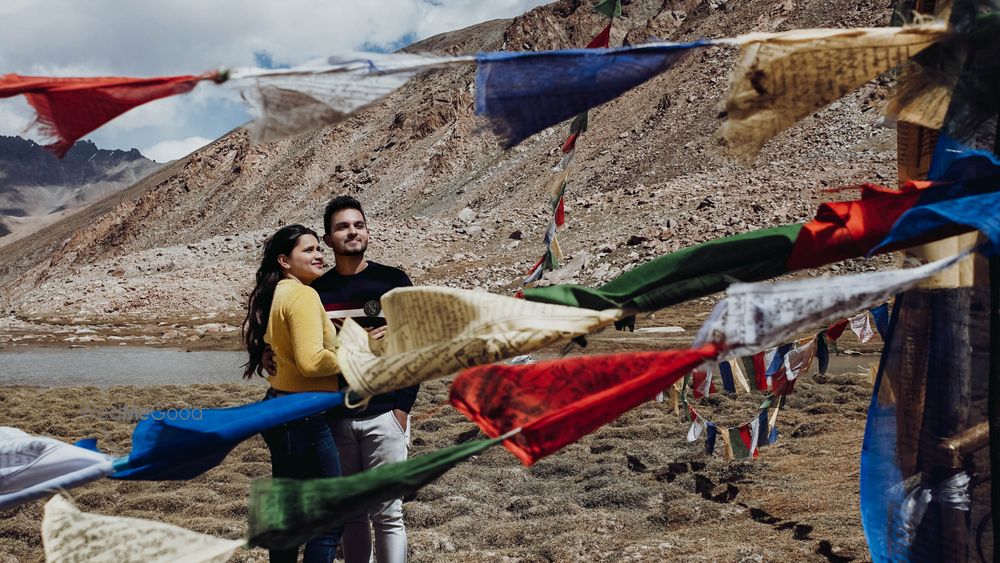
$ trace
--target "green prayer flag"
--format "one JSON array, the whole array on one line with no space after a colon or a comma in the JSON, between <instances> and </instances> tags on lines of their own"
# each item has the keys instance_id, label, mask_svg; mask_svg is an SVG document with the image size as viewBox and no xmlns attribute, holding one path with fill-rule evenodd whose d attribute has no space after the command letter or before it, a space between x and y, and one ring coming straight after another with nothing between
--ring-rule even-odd
<instances>
[{"instance_id":1,"label":"green prayer flag","mask_svg":"<svg viewBox=\"0 0 1000 563\"><path fill-rule=\"evenodd\" d=\"M745 459L750 457L751 453L741 437L740 428L728 428L728 434L729 440L733 455L733 459Z\"/></svg>"},{"instance_id":2,"label":"green prayer flag","mask_svg":"<svg viewBox=\"0 0 1000 563\"><path fill-rule=\"evenodd\" d=\"M721 291L732 281L750 282L768 279L788 272L787 261L802 225L792 224L723 238L680 250L638 266L598 288L567 284L524 289L524 298L528 300L599 310L617 308L651 311Z\"/></svg>"},{"instance_id":3,"label":"green prayer flag","mask_svg":"<svg viewBox=\"0 0 1000 563\"><path fill-rule=\"evenodd\" d=\"M577 115L571 123L570 128L570 134L576 134L585 132L587 130L589 117L587 111Z\"/></svg>"},{"instance_id":4,"label":"green prayer flag","mask_svg":"<svg viewBox=\"0 0 1000 563\"><path fill-rule=\"evenodd\" d=\"M757 371L755 368L752 356L745 356L738 359L742 364L743 370L746 376L752 379L756 380Z\"/></svg>"},{"instance_id":5,"label":"green prayer flag","mask_svg":"<svg viewBox=\"0 0 1000 563\"><path fill-rule=\"evenodd\" d=\"M272 549L285 549L300 545L388 500L399 498L428 484L462 461L502 441L498 439L470 441L401 462L382 465L351 476L300 480L296 479L276 478L257 479L252 483L249 507L249 544Z\"/></svg>"},{"instance_id":6,"label":"green prayer flag","mask_svg":"<svg viewBox=\"0 0 1000 563\"><path fill-rule=\"evenodd\" d=\"M604 15L610 19L620 17L622 12L621 0L605 0L594 6L594 11Z\"/></svg>"}]
</instances>

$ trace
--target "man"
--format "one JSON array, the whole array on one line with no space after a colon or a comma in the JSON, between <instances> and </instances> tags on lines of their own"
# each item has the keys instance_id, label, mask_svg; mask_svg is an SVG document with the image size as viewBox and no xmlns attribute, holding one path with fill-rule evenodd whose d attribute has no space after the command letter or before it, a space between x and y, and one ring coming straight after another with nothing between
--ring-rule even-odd
<instances>
[{"instance_id":1,"label":"man","mask_svg":"<svg viewBox=\"0 0 1000 563\"><path fill-rule=\"evenodd\" d=\"M391 289L413 285L407 275L401 270L364 259L370 237L361 203L351 196L339 196L327 205L324 215L324 242L335 252L335 267L311 284L318 293L329 316L339 328L345 318L352 318L368 331L373 339L384 338L387 328L380 304L380 297ZM335 417L334 432L344 475L351 475L383 464L404 461L407 455L408 414L414 404L419 386L412 387L373 397L365 408L358 410L341 409L330 411L329 416ZM372 548L369 520L375 532L375 555L378 563L402 562L406 560L407 543L402 511L402 499L396 499L346 524L342 544L346 563L369 563Z\"/></svg>"}]
</instances>

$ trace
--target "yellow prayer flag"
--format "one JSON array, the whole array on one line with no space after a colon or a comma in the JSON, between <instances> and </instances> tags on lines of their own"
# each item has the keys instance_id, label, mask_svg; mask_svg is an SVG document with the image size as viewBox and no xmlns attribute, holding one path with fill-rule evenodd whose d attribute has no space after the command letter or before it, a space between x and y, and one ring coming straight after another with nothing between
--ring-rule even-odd
<instances>
[{"instance_id":1,"label":"yellow prayer flag","mask_svg":"<svg viewBox=\"0 0 1000 563\"><path fill-rule=\"evenodd\" d=\"M441 287L423 287L396 288L383 296L381 301L388 328L383 344L374 349L365 330L348 318L343 325L338 358L344 376L352 390L364 398L451 374L462 369L532 352L548 345L589 333L609 325L624 314L619 308L600 311L534 302L482 292Z\"/></svg>"},{"instance_id":2,"label":"yellow prayer flag","mask_svg":"<svg viewBox=\"0 0 1000 563\"><path fill-rule=\"evenodd\" d=\"M767 140L823 106L849 93L880 74L902 63L944 36L948 30L943 22L898 28L807 29L778 33L753 33L737 37L735 42L741 46L742 60L735 73L726 103L727 121L719 131L735 153L750 158L756 155Z\"/></svg>"}]
</instances>

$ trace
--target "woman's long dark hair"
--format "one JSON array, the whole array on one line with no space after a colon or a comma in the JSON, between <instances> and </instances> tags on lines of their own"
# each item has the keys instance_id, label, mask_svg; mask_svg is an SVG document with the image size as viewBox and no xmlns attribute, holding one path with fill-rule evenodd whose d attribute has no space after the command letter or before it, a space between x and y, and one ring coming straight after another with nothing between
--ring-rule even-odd
<instances>
[{"instance_id":1,"label":"woman's long dark hair","mask_svg":"<svg viewBox=\"0 0 1000 563\"><path fill-rule=\"evenodd\" d=\"M297 244L300 237L304 235L311 235L319 239L315 231L299 224L282 227L265 242L261 262L255 276L256 284L249 297L246 316L242 325L242 338L249 354L249 361L243 365L244 369L243 379L251 379L254 373L263 377L262 359L266 346L264 339L276 285L285 276L278 261L279 254L289 256Z\"/></svg>"}]
</instances>

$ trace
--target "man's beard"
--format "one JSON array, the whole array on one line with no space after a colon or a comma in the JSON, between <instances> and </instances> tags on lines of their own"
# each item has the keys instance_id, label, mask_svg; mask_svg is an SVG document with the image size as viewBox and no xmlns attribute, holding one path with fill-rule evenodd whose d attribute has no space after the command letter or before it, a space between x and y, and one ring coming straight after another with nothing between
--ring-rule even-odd
<instances>
[{"instance_id":1,"label":"man's beard","mask_svg":"<svg viewBox=\"0 0 1000 563\"><path fill-rule=\"evenodd\" d=\"M364 255L367 249L368 244L364 242L360 249L352 249L348 248L346 244L344 250L338 253L344 256L353 256Z\"/></svg>"}]
</instances>

